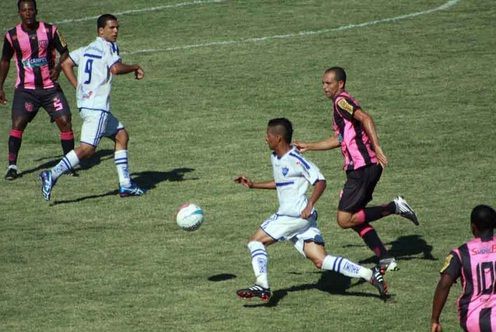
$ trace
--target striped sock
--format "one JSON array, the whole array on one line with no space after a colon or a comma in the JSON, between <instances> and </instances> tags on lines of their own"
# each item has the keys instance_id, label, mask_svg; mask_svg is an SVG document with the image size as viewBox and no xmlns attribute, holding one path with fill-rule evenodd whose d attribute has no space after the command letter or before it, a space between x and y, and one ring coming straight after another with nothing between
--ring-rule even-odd
<instances>
[{"instance_id":1,"label":"striped sock","mask_svg":"<svg viewBox=\"0 0 496 332\"><path fill-rule=\"evenodd\" d=\"M64 156L58 164L51 169L52 177L54 181L64 173L69 170L73 169L78 165L80 161L77 155L74 150L72 150Z\"/></svg>"},{"instance_id":2,"label":"striped sock","mask_svg":"<svg viewBox=\"0 0 496 332\"><path fill-rule=\"evenodd\" d=\"M124 187L128 187L131 185L131 181L128 168L128 151L126 150L117 150L119 151L115 151L114 157L114 161L116 166L117 171L120 185Z\"/></svg>"},{"instance_id":3,"label":"striped sock","mask_svg":"<svg viewBox=\"0 0 496 332\"><path fill-rule=\"evenodd\" d=\"M322 270L329 270L337 272L349 277L358 278L362 278L368 281L372 275L372 271L369 269L352 262L346 258L327 255L324 259L322 266Z\"/></svg>"},{"instance_id":4,"label":"striped sock","mask_svg":"<svg viewBox=\"0 0 496 332\"><path fill-rule=\"evenodd\" d=\"M257 241L252 241L248 243L248 247L250 251L252 259L252 265L256 278L256 284L265 288L269 288L268 279L268 268L267 270L268 262L268 255L265 247L261 242Z\"/></svg>"}]
</instances>

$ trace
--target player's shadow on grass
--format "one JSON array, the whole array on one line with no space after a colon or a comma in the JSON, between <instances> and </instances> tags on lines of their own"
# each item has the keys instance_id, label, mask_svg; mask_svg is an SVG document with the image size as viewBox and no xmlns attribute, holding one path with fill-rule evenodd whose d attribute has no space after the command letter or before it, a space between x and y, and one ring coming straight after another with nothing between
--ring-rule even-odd
<instances>
[{"instance_id":1,"label":"player's shadow on grass","mask_svg":"<svg viewBox=\"0 0 496 332\"><path fill-rule=\"evenodd\" d=\"M366 282L363 279L352 283L352 279L341 274L331 271L324 271L322 272L312 272L321 274L320 279L315 283L302 284L286 288L273 291L272 297L270 299L268 303L248 304L243 305L246 307L274 307L278 305L281 300L291 292L296 292L316 289L331 294L338 295L368 297L374 297L380 300L380 297L377 293L374 287L370 286L370 290L362 292L348 291L349 289Z\"/></svg>"},{"instance_id":2,"label":"player's shadow on grass","mask_svg":"<svg viewBox=\"0 0 496 332\"><path fill-rule=\"evenodd\" d=\"M420 235L409 235L405 236L402 236L393 241L385 244L390 246L389 253L392 256L397 260L437 260L432 254L433 247L426 242ZM368 258L359 262L360 264L369 263L377 263L377 259L375 255Z\"/></svg>"},{"instance_id":3,"label":"player's shadow on grass","mask_svg":"<svg viewBox=\"0 0 496 332\"><path fill-rule=\"evenodd\" d=\"M77 169L77 172L91 168L101 163L102 161L113 158L114 151L109 149L102 149L104 150L99 150L90 158L82 160L80 165ZM25 170L20 172L19 176L22 176L37 172L41 172L42 170L46 170L51 168L55 166L63 157L63 155L57 155L59 156L54 156L36 159L35 162L39 162L45 160L49 160L33 168Z\"/></svg>"},{"instance_id":4,"label":"player's shadow on grass","mask_svg":"<svg viewBox=\"0 0 496 332\"><path fill-rule=\"evenodd\" d=\"M151 171L147 171L135 173L132 173L131 176L134 182L138 184L142 188L148 191L155 188L158 183L165 181L169 181L173 182L178 181L184 181L184 175L195 170L191 168L182 167L184 168L177 168L167 172ZM52 205L64 204L71 203L75 203L90 199L94 199L101 198L107 196L111 196L119 194L117 189L116 189L102 194L86 196L75 199L69 200L57 200L53 201ZM195 180L198 178L191 178L190 180Z\"/></svg>"}]
</instances>

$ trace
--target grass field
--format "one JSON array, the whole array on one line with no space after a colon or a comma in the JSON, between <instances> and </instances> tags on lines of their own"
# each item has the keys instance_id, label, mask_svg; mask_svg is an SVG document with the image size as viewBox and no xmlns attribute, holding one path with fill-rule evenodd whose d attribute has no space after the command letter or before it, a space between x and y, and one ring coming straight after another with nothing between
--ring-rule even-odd
<instances>
[{"instance_id":1,"label":"grass field","mask_svg":"<svg viewBox=\"0 0 496 332\"><path fill-rule=\"evenodd\" d=\"M0 180L0 330L85 331L165 330L170 331L428 331L432 296L445 255L470 237L468 220L471 208L480 203L496 205L495 141L496 32L494 24L496 8L490 0L357 1L315 0L287 1L170 1L148 0L71 1L39 0L39 19L58 23L72 50L95 39L95 17L104 12L117 13L121 23L120 46L125 62L142 64L146 78L136 82L130 75L115 78L112 99L113 111L130 131L130 167L136 182L150 190L143 198L119 199L111 142L103 140L96 157L84 164L79 177L61 177L54 190L51 205L42 200L37 175L62 157L57 130L42 110L25 132L19 162L23 177L11 182ZM416 227L398 217L385 218L374 225L399 262L400 270L386 275L394 300L383 304L369 285L318 271L287 243L270 246L270 282L275 295L268 305L237 300L235 290L253 283L253 275L245 241L277 206L275 191L248 191L231 181L238 173L260 180L271 179L269 152L264 141L267 120L284 115L294 122L296 140L317 140L330 135L330 107L321 90L321 73L334 64L348 69L348 89L375 118L383 148L391 162L375 192L374 203L383 203L402 193L416 210L422 226ZM329 187L317 206L329 252L372 266L371 253L354 232L340 229L335 221L338 194L344 181L339 151L307 153L327 177ZM175 210L184 201L193 201L205 208L206 222L198 231L190 233L179 230L174 221ZM461 288L455 284L442 317L446 331L458 330L455 300ZM8 132L10 128L10 106L0 107L0 155L6 164ZM2 31L18 22L14 1L1 1L0 6ZM79 137L81 122L75 107L74 93L63 76L60 81L73 108L75 133ZM13 62L5 88L8 99L12 100L15 66ZM447 2L447 9L432 11Z\"/></svg>"}]
</instances>

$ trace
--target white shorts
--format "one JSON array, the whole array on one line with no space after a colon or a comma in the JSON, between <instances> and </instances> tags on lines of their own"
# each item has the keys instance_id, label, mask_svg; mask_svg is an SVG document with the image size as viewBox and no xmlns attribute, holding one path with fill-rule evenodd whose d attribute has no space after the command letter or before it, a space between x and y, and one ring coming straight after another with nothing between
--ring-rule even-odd
<instances>
[{"instance_id":1,"label":"white shorts","mask_svg":"<svg viewBox=\"0 0 496 332\"><path fill-rule=\"evenodd\" d=\"M274 214L264 221L260 227L266 233L275 240L280 241L288 240L292 242L295 247L301 254L305 256L303 251L305 241L312 241L316 243L324 245L324 241L321 232L317 226L317 212L314 212L309 219L304 219L296 217L283 216Z\"/></svg>"},{"instance_id":2,"label":"white shorts","mask_svg":"<svg viewBox=\"0 0 496 332\"><path fill-rule=\"evenodd\" d=\"M80 111L80 115L83 120L83 123L81 133L81 142L84 143L97 147L102 137L110 137L116 134L118 130L123 129L124 125L115 117L110 112L81 108Z\"/></svg>"}]
</instances>

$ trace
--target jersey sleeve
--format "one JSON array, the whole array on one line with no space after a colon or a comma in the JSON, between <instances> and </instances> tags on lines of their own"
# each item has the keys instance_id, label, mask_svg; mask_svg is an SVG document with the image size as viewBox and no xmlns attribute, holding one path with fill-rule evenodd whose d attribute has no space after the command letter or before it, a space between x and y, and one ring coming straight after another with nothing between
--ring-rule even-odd
<instances>
[{"instance_id":1,"label":"jersey sleeve","mask_svg":"<svg viewBox=\"0 0 496 332\"><path fill-rule=\"evenodd\" d=\"M354 101L349 98L344 97L340 97L336 100L336 104L338 109L342 115L350 118L353 117L354 112L358 109L360 109L360 106L355 103Z\"/></svg>"},{"instance_id":2,"label":"jersey sleeve","mask_svg":"<svg viewBox=\"0 0 496 332\"><path fill-rule=\"evenodd\" d=\"M7 36L5 36L3 46L1 59L10 60L14 54L14 50L11 44L7 38Z\"/></svg>"},{"instance_id":3,"label":"jersey sleeve","mask_svg":"<svg viewBox=\"0 0 496 332\"><path fill-rule=\"evenodd\" d=\"M54 25L54 43L55 47L59 53L60 54L62 54L68 51L68 47L66 42L64 38L56 27Z\"/></svg>"},{"instance_id":4,"label":"jersey sleeve","mask_svg":"<svg viewBox=\"0 0 496 332\"><path fill-rule=\"evenodd\" d=\"M324 176L321 173L317 166L310 161L307 160L300 155L299 154L295 162L297 166L301 169L302 174L309 183L313 185L319 180L325 180Z\"/></svg>"},{"instance_id":5,"label":"jersey sleeve","mask_svg":"<svg viewBox=\"0 0 496 332\"><path fill-rule=\"evenodd\" d=\"M110 43L110 51L109 56L106 57L107 65L109 68L113 66L115 64L119 62L121 62L121 58L119 54L119 48L117 43L113 42L114 43Z\"/></svg>"},{"instance_id":6,"label":"jersey sleeve","mask_svg":"<svg viewBox=\"0 0 496 332\"><path fill-rule=\"evenodd\" d=\"M441 274L447 274L454 280L458 279L460 277L461 273L462 266L459 257L452 251L445 259L443 266L440 271Z\"/></svg>"},{"instance_id":7,"label":"jersey sleeve","mask_svg":"<svg viewBox=\"0 0 496 332\"><path fill-rule=\"evenodd\" d=\"M80 48L76 50L69 53L69 56L76 66L79 66L83 53L84 48Z\"/></svg>"}]
</instances>

